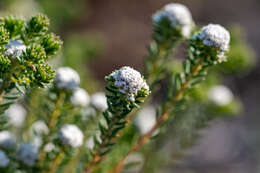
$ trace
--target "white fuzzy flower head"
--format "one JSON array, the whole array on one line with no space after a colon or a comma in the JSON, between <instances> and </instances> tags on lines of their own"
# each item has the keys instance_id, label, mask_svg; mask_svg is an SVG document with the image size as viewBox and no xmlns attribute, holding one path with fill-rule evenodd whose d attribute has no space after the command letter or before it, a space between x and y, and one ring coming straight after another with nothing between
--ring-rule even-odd
<instances>
[{"instance_id":1,"label":"white fuzzy flower head","mask_svg":"<svg viewBox=\"0 0 260 173\"><path fill-rule=\"evenodd\" d=\"M191 13L187 7L181 4L177 3L171 3L166 5L165 5L163 9L153 15L153 23L158 23L162 20L166 18L171 22L171 24L172 28L177 29L177 28L181 30L181 32L184 37L188 37L190 35L192 28L194 25L194 24Z\"/></svg>"},{"instance_id":2,"label":"white fuzzy flower head","mask_svg":"<svg viewBox=\"0 0 260 173\"><path fill-rule=\"evenodd\" d=\"M26 51L26 47L22 42L15 40L10 40L10 42L3 47L5 48L4 55L12 59L16 59L16 58L21 56L24 50L25 51Z\"/></svg>"},{"instance_id":3,"label":"white fuzzy flower head","mask_svg":"<svg viewBox=\"0 0 260 173\"><path fill-rule=\"evenodd\" d=\"M142 168L144 164L144 156L141 154L137 153L133 153L128 156L127 157L124 162L124 165L126 165L125 169L121 172L126 173L140 172L140 171ZM132 165L134 166L127 167L127 165Z\"/></svg>"},{"instance_id":4,"label":"white fuzzy flower head","mask_svg":"<svg viewBox=\"0 0 260 173\"><path fill-rule=\"evenodd\" d=\"M0 168L2 168L7 167L10 161L9 159L5 153L6 152L4 152L0 150Z\"/></svg>"},{"instance_id":5,"label":"white fuzzy flower head","mask_svg":"<svg viewBox=\"0 0 260 173\"><path fill-rule=\"evenodd\" d=\"M232 101L234 96L233 95L233 94L230 89L225 86L219 85L213 87L209 90L208 95L208 97L211 102L218 106L223 106L228 105Z\"/></svg>"},{"instance_id":6,"label":"white fuzzy flower head","mask_svg":"<svg viewBox=\"0 0 260 173\"><path fill-rule=\"evenodd\" d=\"M107 109L108 108L107 101L106 97L104 92L98 92L94 94L91 97L91 105L95 107L97 109L101 111L103 111Z\"/></svg>"},{"instance_id":7,"label":"white fuzzy flower head","mask_svg":"<svg viewBox=\"0 0 260 173\"><path fill-rule=\"evenodd\" d=\"M37 160L39 155L38 151L38 147L34 145L31 143L24 143L20 144L19 148L16 154L18 160L19 160L25 164L25 165L30 166L30 167L34 165L36 160Z\"/></svg>"},{"instance_id":8,"label":"white fuzzy flower head","mask_svg":"<svg viewBox=\"0 0 260 173\"><path fill-rule=\"evenodd\" d=\"M71 104L75 106L80 106L84 107L88 105L90 101L90 98L88 94L84 89L80 88L79 88L75 90L71 96L70 99Z\"/></svg>"},{"instance_id":9,"label":"white fuzzy flower head","mask_svg":"<svg viewBox=\"0 0 260 173\"><path fill-rule=\"evenodd\" d=\"M83 143L83 137L84 137L82 132L77 126L70 124L65 124L67 125L63 125L59 131L58 136L58 137L64 145L68 145L74 148L80 147Z\"/></svg>"},{"instance_id":10,"label":"white fuzzy flower head","mask_svg":"<svg viewBox=\"0 0 260 173\"><path fill-rule=\"evenodd\" d=\"M203 27L201 31L201 32L198 33L197 37L204 42L203 43L203 44L217 48L223 51L224 51L228 50L230 41L230 33L225 28L220 25L216 24L210 24L208 25Z\"/></svg>"},{"instance_id":11,"label":"white fuzzy flower head","mask_svg":"<svg viewBox=\"0 0 260 173\"><path fill-rule=\"evenodd\" d=\"M19 104L14 104L12 105L11 105L9 109L5 112L5 114L9 120L8 122L15 127L20 127L22 126L24 121L26 117L27 112L23 106Z\"/></svg>"},{"instance_id":12,"label":"white fuzzy flower head","mask_svg":"<svg viewBox=\"0 0 260 173\"><path fill-rule=\"evenodd\" d=\"M41 120L39 120L33 123L31 128L32 134L40 135L47 134L49 133L49 129L45 122Z\"/></svg>"},{"instance_id":13,"label":"white fuzzy flower head","mask_svg":"<svg viewBox=\"0 0 260 173\"><path fill-rule=\"evenodd\" d=\"M5 150L10 150L14 148L15 146L15 139L13 135L8 131L1 131L0 134L0 148L7 149Z\"/></svg>"},{"instance_id":14,"label":"white fuzzy flower head","mask_svg":"<svg viewBox=\"0 0 260 173\"><path fill-rule=\"evenodd\" d=\"M56 75L54 79L54 82L59 89L72 90L73 90L77 89L80 82L80 78L77 72L71 68L67 67L61 67L56 71Z\"/></svg>"},{"instance_id":15,"label":"white fuzzy flower head","mask_svg":"<svg viewBox=\"0 0 260 173\"><path fill-rule=\"evenodd\" d=\"M134 124L135 122L135 124L138 128L141 134L145 134L146 133L150 130L151 130L154 125L155 125L156 121L156 111L152 106L148 106L144 108L138 113L138 114L135 118ZM158 132L159 131L155 132L158 133Z\"/></svg>"},{"instance_id":16,"label":"white fuzzy flower head","mask_svg":"<svg viewBox=\"0 0 260 173\"><path fill-rule=\"evenodd\" d=\"M142 90L147 93L149 93L149 87L146 82L143 78L141 74L137 71L130 67L125 66L117 70L110 74L115 81L114 84L119 90L122 93L127 94L127 99L130 101L135 101L135 97L138 93L138 92Z\"/></svg>"}]
</instances>

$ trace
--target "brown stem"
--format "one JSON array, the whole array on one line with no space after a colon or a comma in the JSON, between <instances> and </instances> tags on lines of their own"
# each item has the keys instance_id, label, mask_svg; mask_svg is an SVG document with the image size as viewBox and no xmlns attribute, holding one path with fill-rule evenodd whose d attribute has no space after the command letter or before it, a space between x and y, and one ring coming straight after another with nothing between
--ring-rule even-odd
<instances>
[{"instance_id":1,"label":"brown stem","mask_svg":"<svg viewBox=\"0 0 260 173\"><path fill-rule=\"evenodd\" d=\"M197 65L192 69L191 74L187 80L187 81L182 84L180 89L178 90L176 95L169 104L167 104L165 109L161 116L158 118L156 123L152 128L151 130L150 130L139 139L138 141L121 160L117 163L115 167L111 172L112 173L120 173L121 171L124 167L124 163L127 157L131 154L139 150L144 144L148 142L155 131L160 127L162 123L168 120L169 114L169 106L177 102L183 98L184 91L189 87L189 83L192 78L198 74L202 67L201 65Z\"/></svg>"}]
</instances>

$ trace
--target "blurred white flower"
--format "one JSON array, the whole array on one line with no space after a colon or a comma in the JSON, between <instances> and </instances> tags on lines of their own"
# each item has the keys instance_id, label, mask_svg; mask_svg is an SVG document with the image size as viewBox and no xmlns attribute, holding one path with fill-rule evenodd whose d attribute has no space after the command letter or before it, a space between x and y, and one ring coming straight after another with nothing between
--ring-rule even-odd
<instances>
[{"instance_id":1,"label":"blurred white flower","mask_svg":"<svg viewBox=\"0 0 260 173\"><path fill-rule=\"evenodd\" d=\"M8 150L13 149L15 146L15 139L13 135L8 131L1 131L0 134L0 148L2 148Z\"/></svg>"},{"instance_id":2,"label":"blurred white flower","mask_svg":"<svg viewBox=\"0 0 260 173\"><path fill-rule=\"evenodd\" d=\"M124 165L132 165L128 167L126 166L122 172L125 173L135 173L140 172L144 164L144 158L142 154L137 153L133 153L128 156L127 157L124 162Z\"/></svg>"},{"instance_id":3,"label":"blurred white flower","mask_svg":"<svg viewBox=\"0 0 260 173\"><path fill-rule=\"evenodd\" d=\"M68 145L74 148L80 147L82 145L84 136L83 135L82 131L75 125L71 124L64 124L59 131L58 136L58 137L64 145Z\"/></svg>"},{"instance_id":4,"label":"blurred white flower","mask_svg":"<svg viewBox=\"0 0 260 173\"><path fill-rule=\"evenodd\" d=\"M19 160L25 164L25 165L29 166L33 166L35 163L35 162L38 158L39 153L38 152L38 147L34 145L31 143L21 143L18 150L16 154L18 160Z\"/></svg>"},{"instance_id":5,"label":"blurred white flower","mask_svg":"<svg viewBox=\"0 0 260 173\"><path fill-rule=\"evenodd\" d=\"M163 9L153 15L153 23L159 23L162 19L167 18L171 23L172 28L180 29L182 34L184 37L188 37L190 35L192 28L194 25L194 24L191 13L187 7L181 4L177 3L172 3L165 5Z\"/></svg>"},{"instance_id":6,"label":"blurred white flower","mask_svg":"<svg viewBox=\"0 0 260 173\"><path fill-rule=\"evenodd\" d=\"M93 136L91 137L88 139L87 138L86 144L85 144L87 149L93 150L94 146L95 146L94 137Z\"/></svg>"},{"instance_id":7,"label":"blurred white flower","mask_svg":"<svg viewBox=\"0 0 260 173\"><path fill-rule=\"evenodd\" d=\"M73 93L70 98L71 105L72 103L75 106L80 106L84 107L88 105L90 101L90 98L88 94L85 90L81 88L77 88Z\"/></svg>"},{"instance_id":8,"label":"blurred white flower","mask_svg":"<svg viewBox=\"0 0 260 173\"><path fill-rule=\"evenodd\" d=\"M104 92L98 92L94 94L91 96L91 105L92 105L97 109L101 111L103 111L107 109L108 108L107 103L106 97Z\"/></svg>"},{"instance_id":9,"label":"blurred white flower","mask_svg":"<svg viewBox=\"0 0 260 173\"><path fill-rule=\"evenodd\" d=\"M233 95L233 94L230 89L225 86L221 85L219 85L212 87L208 92L208 97L211 102L218 106L223 106L228 104L232 101L234 96Z\"/></svg>"},{"instance_id":10,"label":"blurred white flower","mask_svg":"<svg viewBox=\"0 0 260 173\"><path fill-rule=\"evenodd\" d=\"M142 89L147 90L148 93L149 91L149 87L146 82L143 78L141 74L137 71L130 67L126 66L122 67L118 70L116 70L109 75L113 77L115 81L115 86L116 86L120 89L120 93L121 92L128 95L128 99L131 101L135 101L135 95Z\"/></svg>"},{"instance_id":11,"label":"blurred white flower","mask_svg":"<svg viewBox=\"0 0 260 173\"><path fill-rule=\"evenodd\" d=\"M71 68L67 67L61 67L56 71L56 75L54 79L54 82L58 88L68 90L73 90L77 89L80 82L80 78L77 72Z\"/></svg>"},{"instance_id":12,"label":"blurred white flower","mask_svg":"<svg viewBox=\"0 0 260 173\"><path fill-rule=\"evenodd\" d=\"M47 152L51 152L55 149L55 145L53 143L49 143L44 146L44 151Z\"/></svg>"},{"instance_id":13,"label":"blurred white flower","mask_svg":"<svg viewBox=\"0 0 260 173\"><path fill-rule=\"evenodd\" d=\"M23 106L19 104L14 104L12 105L11 105L9 109L5 112L5 115L8 117L9 121L10 124L16 127L21 127L23 124L26 117L27 112Z\"/></svg>"},{"instance_id":14,"label":"blurred white flower","mask_svg":"<svg viewBox=\"0 0 260 173\"><path fill-rule=\"evenodd\" d=\"M137 115L134 120L134 124L138 127L139 130L142 135L146 133L150 130L151 130L154 125L155 125L156 121L156 110L151 106L146 106L148 107L144 107ZM154 135L159 132L157 130Z\"/></svg>"},{"instance_id":15,"label":"blurred white flower","mask_svg":"<svg viewBox=\"0 0 260 173\"><path fill-rule=\"evenodd\" d=\"M39 120L37 121L32 124L31 129L32 135L40 135L47 134L49 133L49 129L45 122L43 120Z\"/></svg>"},{"instance_id":16,"label":"blurred white flower","mask_svg":"<svg viewBox=\"0 0 260 173\"><path fill-rule=\"evenodd\" d=\"M16 58L21 56L24 50L25 52L26 50L26 46L20 41L14 40L10 40L10 42L3 47L5 48L4 55L12 59L16 59Z\"/></svg>"},{"instance_id":17,"label":"blurred white flower","mask_svg":"<svg viewBox=\"0 0 260 173\"><path fill-rule=\"evenodd\" d=\"M223 51L224 51L228 50L230 41L230 33L225 28L220 25L216 24L210 24L208 25L203 27L202 30L195 36L197 37L204 42L203 43L203 44L217 48Z\"/></svg>"},{"instance_id":18,"label":"blurred white flower","mask_svg":"<svg viewBox=\"0 0 260 173\"><path fill-rule=\"evenodd\" d=\"M0 150L0 167L3 168L8 166L6 165L8 165L10 161L6 154L4 154L6 153Z\"/></svg>"}]
</instances>

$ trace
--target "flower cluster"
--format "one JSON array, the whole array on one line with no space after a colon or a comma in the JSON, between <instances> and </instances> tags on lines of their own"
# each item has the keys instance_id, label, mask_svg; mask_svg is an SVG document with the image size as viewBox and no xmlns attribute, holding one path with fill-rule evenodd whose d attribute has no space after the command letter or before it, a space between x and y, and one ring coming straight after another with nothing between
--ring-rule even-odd
<instances>
[{"instance_id":1,"label":"flower cluster","mask_svg":"<svg viewBox=\"0 0 260 173\"><path fill-rule=\"evenodd\" d=\"M218 86L215 86L211 88L210 89L208 93L208 97L210 101L214 104L218 106L222 106L227 105L232 101L234 96L233 95L233 94L230 89L225 86L221 85L216 85Z\"/></svg>"},{"instance_id":2,"label":"flower cluster","mask_svg":"<svg viewBox=\"0 0 260 173\"><path fill-rule=\"evenodd\" d=\"M110 79L112 78L113 84L114 86L118 88L118 89L121 93L126 95L127 100L134 102L135 101L135 97L141 93L145 95L145 96L149 94L150 91L148 86L142 76L139 72L130 67L125 66L125 67L120 68L120 69L113 72L107 77L105 78Z\"/></svg>"},{"instance_id":3,"label":"flower cluster","mask_svg":"<svg viewBox=\"0 0 260 173\"><path fill-rule=\"evenodd\" d=\"M42 87L51 82L54 76L54 71L51 66L47 64L47 60L49 59L59 51L62 43L60 39L52 33L48 33L49 19L44 15L41 14L33 17L28 21L12 17L1 18L0 31L0 35L2 38L0 45L1 45L0 54L0 77L3 81L0 87L2 92L8 93L11 89L16 88L20 86L30 87L31 86ZM49 34L53 35L50 39Z\"/></svg>"},{"instance_id":4,"label":"flower cluster","mask_svg":"<svg viewBox=\"0 0 260 173\"><path fill-rule=\"evenodd\" d=\"M25 165L30 166L30 167L34 165L36 160L37 160L39 155L38 151L38 147L37 147L34 145L30 143L21 143L16 154L17 159L24 163Z\"/></svg>"},{"instance_id":5,"label":"flower cluster","mask_svg":"<svg viewBox=\"0 0 260 173\"><path fill-rule=\"evenodd\" d=\"M26 117L27 112L25 108L20 104L17 103L12 105L11 106L5 113L5 115L8 119L9 124L15 127L21 127L23 124Z\"/></svg>"},{"instance_id":6,"label":"flower cluster","mask_svg":"<svg viewBox=\"0 0 260 173\"><path fill-rule=\"evenodd\" d=\"M95 94L91 95L91 104L94 108L98 109L98 110L103 112L104 111L108 108L107 104L107 100L104 92L96 92L98 93L93 93Z\"/></svg>"},{"instance_id":7,"label":"flower cluster","mask_svg":"<svg viewBox=\"0 0 260 173\"><path fill-rule=\"evenodd\" d=\"M192 30L193 25L194 25L191 13L187 7L181 4L175 3L170 3L172 4L167 4L164 8L155 14L153 16L153 23L158 24L161 22L165 19L166 19L169 21L172 28L179 31L184 37L188 37L190 34Z\"/></svg>"},{"instance_id":8,"label":"flower cluster","mask_svg":"<svg viewBox=\"0 0 260 173\"><path fill-rule=\"evenodd\" d=\"M61 141L63 145L67 145L73 147L73 148L77 148L81 146L83 143L83 137L84 137L82 132L77 126L70 124L64 124L59 131L58 136L58 137Z\"/></svg>"},{"instance_id":9,"label":"flower cluster","mask_svg":"<svg viewBox=\"0 0 260 173\"><path fill-rule=\"evenodd\" d=\"M17 58L20 58L22 54L22 53L26 51L26 46L22 43L20 42L22 41L14 40L10 40L10 42L4 46L5 50L4 52L4 56L6 56L11 59L14 60Z\"/></svg>"},{"instance_id":10,"label":"flower cluster","mask_svg":"<svg viewBox=\"0 0 260 173\"><path fill-rule=\"evenodd\" d=\"M68 67L60 67L56 72L56 77L55 75L54 81L55 85L60 89L69 90L73 90L77 89L78 86L80 82L80 78L77 72L74 70Z\"/></svg>"},{"instance_id":11,"label":"flower cluster","mask_svg":"<svg viewBox=\"0 0 260 173\"><path fill-rule=\"evenodd\" d=\"M216 61L220 62L225 61L225 54L228 50L229 49L230 37L230 33L225 28L220 25L216 24L210 24L206 26L204 26L201 30L201 31L194 35L192 39L200 42L205 46L212 49L211 50L212 52L215 51L216 53L216 57L219 59Z\"/></svg>"},{"instance_id":12,"label":"flower cluster","mask_svg":"<svg viewBox=\"0 0 260 173\"><path fill-rule=\"evenodd\" d=\"M80 106L85 107L90 103L90 98L88 94L84 89L80 88L79 88L77 89L73 92L73 93L70 98L70 103L71 101L72 105L76 106Z\"/></svg>"},{"instance_id":13,"label":"flower cluster","mask_svg":"<svg viewBox=\"0 0 260 173\"><path fill-rule=\"evenodd\" d=\"M138 113L139 114L135 117L135 121L134 122L136 126L137 126L139 130L142 135L148 132L153 127L156 122L156 111L153 106L148 106L144 108Z\"/></svg>"}]
</instances>

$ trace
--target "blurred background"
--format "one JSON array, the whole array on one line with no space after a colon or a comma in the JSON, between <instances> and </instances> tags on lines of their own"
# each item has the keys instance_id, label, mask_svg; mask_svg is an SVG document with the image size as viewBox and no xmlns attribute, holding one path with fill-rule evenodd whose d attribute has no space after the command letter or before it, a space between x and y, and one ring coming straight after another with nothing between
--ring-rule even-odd
<instances>
[{"instance_id":1,"label":"blurred background","mask_svg":"<svg viewBox=\"0 0 260 173\"><path fill-rule=\"evenodd\" d=\"M226 85L231 88L235 95L241 99L244 105L244 109L240 116L213 121L208 128L203 130L201 137L192 148L188 150L189 154L179 162L172 161L160 171L164 173L179 172L190 173L194 172L203 173L260 173L259 159L260 157L260 119L259 115L260 111L259 105L260 101L260 70L259 61L260 25L260 0L254 0L177 0L96 0L0 0L0 14L3 15L15 14L29 17L40 12L46 13L50 17L52 24L52 30L62 37L64 41L64 49L58 60L54 63L58 64L61 63L80 70L80 74L85 88L91 93L102 89L103 80L104 76L108 74L114 69L124 65L128 65L140 70L144 68L144 60L146 53L146 46L151 40L152 27L151 26L151 15L166 4L172 2L177 2L185 4L190 9L197 24L202 25L210 23L218 23L227 27L238 26L239 30L249 44L248 53L248 59L257 58L244 63L251 63L251 69L234 75L226 75L223 80Z\"/></svg>"}]
</instances>

